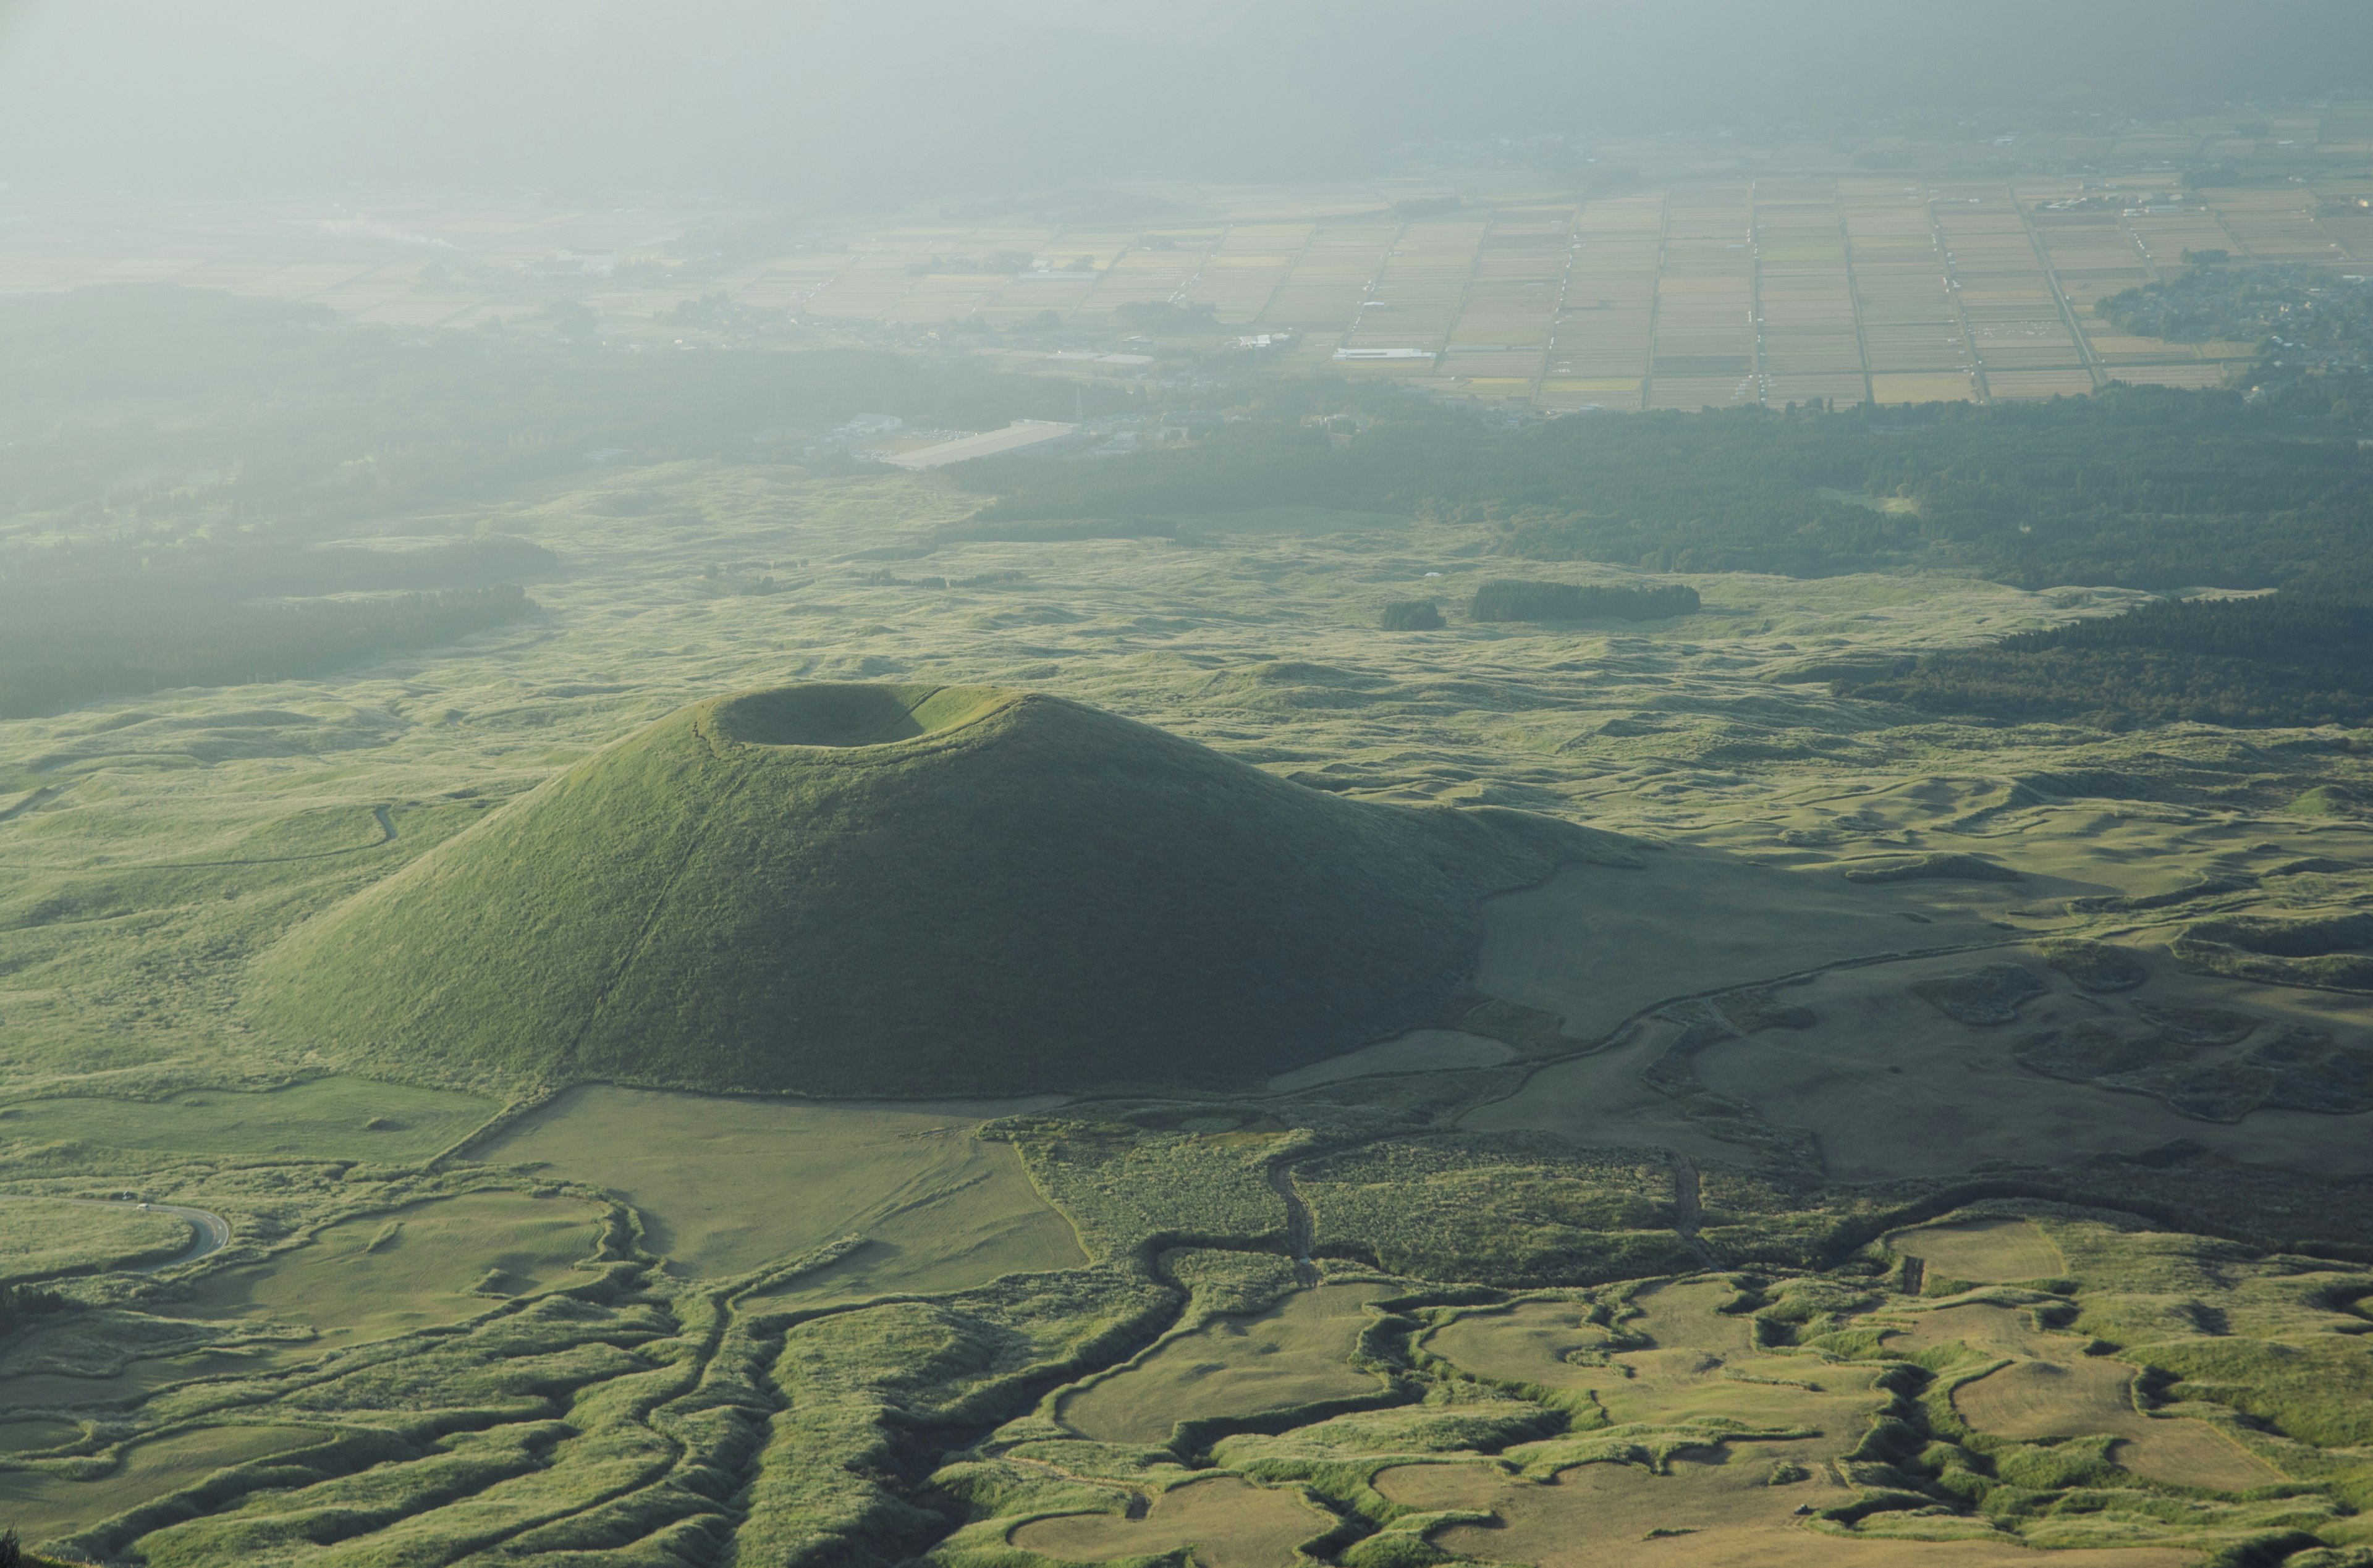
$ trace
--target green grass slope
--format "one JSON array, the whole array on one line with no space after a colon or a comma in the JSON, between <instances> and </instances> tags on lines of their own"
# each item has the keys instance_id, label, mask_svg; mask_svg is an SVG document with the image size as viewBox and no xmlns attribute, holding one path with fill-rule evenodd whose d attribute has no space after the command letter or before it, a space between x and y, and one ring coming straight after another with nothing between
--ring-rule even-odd
<instances>
[{"instance_id":1,"label":"green grass slope","mask_svg":"<svg viewBox=\"0 0 2373 1568\"><path fill-rule=\"evenodd\" d=\"M1169 734L1056 697L981 688L807 685L731 695L686 708L603 751L295 934L259 961L253 994L266 1026L285 1040L385 1075L512 1087L587 1080L844 1096L1007 1093L1109 1083L1247 1080L1288 1070L1428 1018L1462 989L1479 945L1479 896L1537 879L1560 860L1606 857L1610 840L1523 813L1379 807L1306 789Z\"/></svg>"}]
</instances>

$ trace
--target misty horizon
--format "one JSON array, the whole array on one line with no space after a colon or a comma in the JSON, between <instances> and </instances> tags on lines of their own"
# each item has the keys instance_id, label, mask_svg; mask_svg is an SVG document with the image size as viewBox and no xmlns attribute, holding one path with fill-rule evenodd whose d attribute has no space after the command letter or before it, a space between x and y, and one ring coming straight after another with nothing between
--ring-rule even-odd
<instances>
[{"instance_id":1,"label":"misty horizon","mask_svg":"<svg viewBox=\"0 0 2373 1568\"><path fill-rule=\"evenodd\" d=\"M538 0L381 7L263 0L188 7L146 0L15 0L0 8L0 180L19 191L93 189L157 195L280 195L359 185L684 192L824 209L1138 180L1282 180L1371 177L1409 161L1538 139L1732 129L1824 137L1860 129L2196 113L2238 103L2357 92L2373 46L2373 7L2327 1L2238 9L2195 2L1966 7L1840 0L1787 8L1727 1L1666 6L1532 4L1482 10L1418 0L1385 6L931 5L892 11L719 0L671 9Z\"/></svg>"}]
</instances>

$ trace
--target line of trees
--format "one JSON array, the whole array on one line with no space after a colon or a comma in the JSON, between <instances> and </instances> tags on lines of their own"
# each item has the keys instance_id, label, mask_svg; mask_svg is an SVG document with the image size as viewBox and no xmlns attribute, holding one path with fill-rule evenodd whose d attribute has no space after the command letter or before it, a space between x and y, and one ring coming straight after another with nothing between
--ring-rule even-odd
<instances>
[{"instance_id":1,"label":"line of trees","mask_svg":"<svg viewBox=\"0 0 2373 1568\"><path fill-rule=\"evenodd\" d=\"M1374 425L1339 448L1297 416L1315 393L1294 385L1192 446L1082 464L988 459L948 470L984 497L983 521L1080 518L1296 505L1402 512L1472 528L1515 558L1614 563L1675 572L1758 571L1812 576L1909 565L1967 572L2025 587L2098 583L2150 587L2280 586L2333 561L2362 559L2373 536L2373 451L2357 445L2373 406L2361 377L2313 377L2251 401L2236 392L2118 386L2089 398L2013 404L1579 416L1522 425L1493 425L1465 412L1370 400Z\"/></svg>"},{"instance_id":2,"label":"line of trees","mask_svg":"<svg viewBox=\"0 0 2373 1568\"><path fill-rule=\"evenodd\" d=\"M1901 703L1931 712L2014 720L2070 720L2119 728L2186 720L2239 727L2363 724L2373 719L2373 605L2297 592L2250 599L2160 602L2121 616L2009 637L1990 647L1935 653L1894 669L1837 672L1831 686L1841 694Z\"/></svg>"}]
</instances>

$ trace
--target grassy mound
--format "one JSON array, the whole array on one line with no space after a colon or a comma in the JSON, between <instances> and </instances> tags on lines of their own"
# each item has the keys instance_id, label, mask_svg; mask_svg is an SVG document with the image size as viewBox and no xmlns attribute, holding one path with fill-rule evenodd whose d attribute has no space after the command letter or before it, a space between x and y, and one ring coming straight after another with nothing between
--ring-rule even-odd
<instances>
[{"instance_id":1,"label":"grassy mound","mask_svg":"<svg viewBox=\"0 0 2373 1568\"><path fill-rule=\"evenodd\" d=\"M728 696L683 710L590 759L299 931L261 959L254 993L264 1021L287 1040L389 1076L511 1086L595 1080L683 1087L911 1097L1143 1083L1263 1079L1431 1018L1463 988L1480 943L1479 896L1542 877L1558 861L1607 856L1599 834L1518 813L1386 807L1314 792L1163 732L1055 697L988 689L810 685Z\"/></svg>"}]
</instances>

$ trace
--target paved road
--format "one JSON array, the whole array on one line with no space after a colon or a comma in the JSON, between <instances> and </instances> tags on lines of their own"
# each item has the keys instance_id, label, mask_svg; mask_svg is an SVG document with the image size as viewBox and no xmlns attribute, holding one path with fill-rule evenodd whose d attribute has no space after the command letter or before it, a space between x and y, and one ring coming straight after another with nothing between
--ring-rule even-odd
<instances>
[{"instance_id":1,"label":"paved road","mask_svg":"<svg viewBox=\"0 0 2373 1568\"><path fill-rule=\"evenodd\" d=\"M171 1215L188 1222L193 1229L193 1245L176 1257L132 1268L126 1272L152 1272L193 1262L228 1245L232 1233L229 1221L219 1214L191 1207L160 1203L145 1205L148 1212ZM145 1206L133 1200L101 1200L41 1197L36 1195L13 1195L1 1201L52 1202L123 1210L138 1210Z\"/></svg>"}]
</instances>

